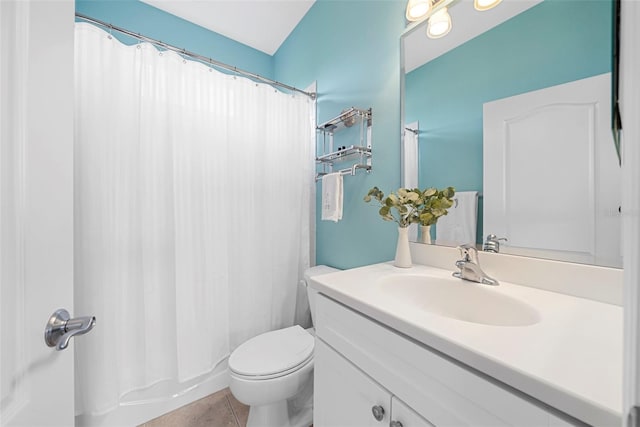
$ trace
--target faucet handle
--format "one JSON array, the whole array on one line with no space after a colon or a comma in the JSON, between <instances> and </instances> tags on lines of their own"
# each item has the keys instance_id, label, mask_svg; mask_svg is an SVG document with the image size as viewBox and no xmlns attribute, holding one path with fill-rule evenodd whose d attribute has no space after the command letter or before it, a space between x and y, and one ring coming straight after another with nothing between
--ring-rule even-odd
<instances>
[{"instance_id":1,"label":"faucet handle","mask_svg":"<svg viewBox=\"0 0 640 427\"><path fill-rule=\"evenodd\" d=\"M473 243L469 243L458 246L459 251L460 249L461 256L465 262L472 262L477 263L478 258L477 249Z\"/></svg>"}]
</instances>

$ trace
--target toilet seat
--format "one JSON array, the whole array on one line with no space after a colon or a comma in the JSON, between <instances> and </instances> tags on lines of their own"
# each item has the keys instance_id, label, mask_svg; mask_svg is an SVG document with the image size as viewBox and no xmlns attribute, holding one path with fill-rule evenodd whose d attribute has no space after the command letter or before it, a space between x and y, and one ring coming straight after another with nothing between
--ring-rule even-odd
<instances>
[{"instance_id":1,"label":"toilet seat","mask_svg":"<svg viewBox=\"0 0 640 427\"><path fill-rule=\"evenodd\" d=\"M229 359L229 368L232 374L243 379L262 380L275 378L287 375L298 370L313 361L314 337L298 325L292 327L265 333L257 336L245 342L232 353Z\"/></svg>"},{"instance_id":2,"label":"toilet seat","mask_svg":"<svg viewBox=\"0 0 640 427\"><path fill-rule=\"evenodd\" d=\"M311 355L304 361L298 365L294 367L282 372L265 375L244 375L231 370L231 375L240 379L258 381L273 379L279 378L285 376L302 369L309 364L313 364L313 356Z\"/></svg>"}]
</instances>

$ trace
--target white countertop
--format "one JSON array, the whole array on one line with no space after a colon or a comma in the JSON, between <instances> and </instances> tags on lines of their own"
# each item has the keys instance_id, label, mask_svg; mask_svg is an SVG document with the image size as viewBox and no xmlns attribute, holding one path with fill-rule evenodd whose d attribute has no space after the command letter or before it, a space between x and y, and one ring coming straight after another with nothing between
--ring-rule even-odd
<instances>
[{"instance_id":1,"label":"white countertop","mask_svg":"<svg viewBox=\"0 0 640 427\"><path fill-rule=\"evenodd\" d=\"M313 277L311 286L324 294L424 344L450 356L584 422L597 426L620 425L622 408L623 307L524 286L501 282L497 288L466 281L471 286L480 286L529 304L539 312L541 319L538 323L527 326L496 326L467 322L437 315L387 296L380 292L376 283L381 278L392 274L411 275L420 274L451 278L451 271L420 265L409 268L396 268L389 262Z\"/></svg>"}]
</instances>

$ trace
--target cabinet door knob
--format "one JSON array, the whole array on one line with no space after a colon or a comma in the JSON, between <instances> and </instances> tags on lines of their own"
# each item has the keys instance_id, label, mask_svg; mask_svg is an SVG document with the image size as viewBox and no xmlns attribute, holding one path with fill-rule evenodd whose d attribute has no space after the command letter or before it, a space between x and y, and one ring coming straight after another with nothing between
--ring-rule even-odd
<instances>
[{"instance_id":1,"label":"cabinet door knob","mask_svg":"<svg viewBox=\"0 0 640 427\"><path fill-rule=\"evenodd\" d=\"M372 413L374 417L377 421L382 421L384 417L385 412L384 408L380 405L376 405L372 407Z\"/></svg>"},{"instance_id":2,"label":"cabinet door knob","mask_svg":"<svg viewBox=\"0 0 640 427\"><path fill-rule=\"evenodd\" d=\"M390 423L390 427L403 427L403 424L399 421L391 421Z\"/></svg>"}]
</instances>

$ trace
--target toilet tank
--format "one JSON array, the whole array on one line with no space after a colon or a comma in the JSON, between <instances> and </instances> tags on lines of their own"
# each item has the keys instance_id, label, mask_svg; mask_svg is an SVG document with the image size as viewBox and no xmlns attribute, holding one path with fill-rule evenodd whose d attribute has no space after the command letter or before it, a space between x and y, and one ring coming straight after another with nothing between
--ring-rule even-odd
<instances>
[{"instance_id":1,"label":"toilet tank","mask_svg":"<svg viewBox=\"0 0 640 427\"><path fill-rule=\"evenodd\" d=\"M339 271L339 270L328 266L322 265L311 267L304 272L304 280L307 292L307 296L311 315L312 323L315 327L315 298L318 292L310 286L310 280L312 277L333 272Z\"/></svg>"}]
</instances>

